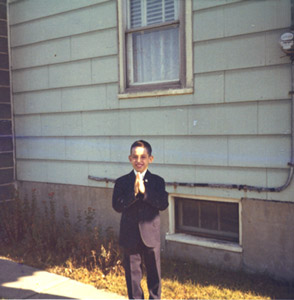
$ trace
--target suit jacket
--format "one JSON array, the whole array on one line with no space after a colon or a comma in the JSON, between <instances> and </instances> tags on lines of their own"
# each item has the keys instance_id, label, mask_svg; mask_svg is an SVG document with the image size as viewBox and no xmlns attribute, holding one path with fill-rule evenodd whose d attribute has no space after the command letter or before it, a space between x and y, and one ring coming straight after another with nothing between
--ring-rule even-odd
<instances>
[{"instance_id":1,"label":"suit jacket","mask_svg":"<svg viewBox=\"0 0 294 300\"><path fill-rule=\"evenodd\" d=\"M120 232L119 241L120 245L126 248L131 248L136 246L141 238L146 247L155 247L160 245L160 220L159 211L164 210L168 207L168 194L165 190L165 183L163 179L157 175L153 174L147 170L143 180L145 185L145 194L139 193L136 197L134 193L134 185L136 177L134 171L117 179L115 185L113 193L112 204L113 207L117 212L122 213L120 225Z\"/></svg>"}]
</instances>

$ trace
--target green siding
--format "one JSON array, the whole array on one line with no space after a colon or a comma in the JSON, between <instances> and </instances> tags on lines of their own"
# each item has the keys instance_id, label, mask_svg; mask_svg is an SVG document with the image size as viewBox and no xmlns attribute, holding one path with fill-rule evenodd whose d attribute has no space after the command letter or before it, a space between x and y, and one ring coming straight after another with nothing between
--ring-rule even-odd
<instances>
[{"instance_id":1,"label":"green siding","mask_svg":"<svg viewBox=\"0 0 294 300\"><path fill-rule=\"evenodd\" d=\"M167 181L243 184L273 187L283 185L287 176L287 164L290 158L290 136L291 128L289 91L291 87L290 62L280 49L278 41L280 36L290 25L290 0L264 1L197 1L193 2L194 94L118 100L118 54L116 1L90 0L81 1L73 0L39 2L28 0L11 2L10 15L13 94L16 132L17 174L19 180L35 181L105 187L106 183L97 183L87 179L88 175L115 178L130 170L127 158L130 144L137 138L144 138L150 141L154 149L155 160L151 169L165 177ZM181 193L229 197L250 197L288 201L293 201L293 183L290 188L282 193L276 194L180 187L175 190L170 186L169 191Z\"/></svg>"}]
</instances>

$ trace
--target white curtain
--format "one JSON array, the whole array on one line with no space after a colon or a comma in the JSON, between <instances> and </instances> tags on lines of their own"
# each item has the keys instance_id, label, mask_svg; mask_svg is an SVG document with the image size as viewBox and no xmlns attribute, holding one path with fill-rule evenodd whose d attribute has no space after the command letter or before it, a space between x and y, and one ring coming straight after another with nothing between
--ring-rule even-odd
<instances>
[{"instance_id":1,"label":"white curtain","mask_svg":"<svg viewBox=\"0 0 294 300\"><path fill-rule=\"evenodd\" d=\"M169 28L171 29L160 30L144 33L139 33L133 34L133 77L134 83L144 83L176 80L179 79L179 35L178 28Z\"/></svg>"},{"instance_id":2,"label":"white curtain","mask_svg":"<svg viewBox=\"0 0 294 300\"><path fill-rule=\"evenodd\" d=\"M179 27L171 24L170 28L145 31L141 31L136 33L131 33L128 38L128 58L129 80L131 84L138 83L150 83L179 80L179 68L180 64L179 57ZM129 0L130 10L130 21L129 28L136 28L173 21L178 19L178 0Z\"/></svg>"}]
</instances>

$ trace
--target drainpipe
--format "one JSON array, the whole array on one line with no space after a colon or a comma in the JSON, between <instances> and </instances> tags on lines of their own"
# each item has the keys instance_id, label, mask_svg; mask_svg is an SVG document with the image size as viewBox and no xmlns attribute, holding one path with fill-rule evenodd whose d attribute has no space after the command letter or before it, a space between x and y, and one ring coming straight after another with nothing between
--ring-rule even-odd
<instances>
[{"instance_id":1,"label":"drainpipe","mask_svg":"<svg viewBox=\"0 0 294 300\"><path fill-rule=\"evenodd\" d=\"M226 184L198 183L176 182L166 182L166 185L177 187L177 186L194 187L206 187L211 188L230 189L234 189L247 191L268 192L280 192L286 189L290 184L293 179L294 175L294 113L294 45L290 50L284 52L291 58L291 90L289 93L291 96L291 143L291 150L290 161L288 164L289 168L288 172L288 176L284 184L278 187L264 187L247 185L239 184L241 185L233 184ZM114 183L115 179L97 177L89 175L88 179L97 181L99 182ZM291 0L291 24L290 29L294 34L294 0Z\"/></svg>"},{"instance_id":2,"label":"drainpipe","mask_svg":"<svg viewBox=\"0 0 294 300\"><path fill-rule=\"evenodd\" d=\"M268 192L280 192L286 189L290 184L293 179L294 175L294 114L294 52L290 55L291 61L291 90L289 93L291 96L291 152L290 161L288 164L289 168L288 175L287 179L284 184L278 187L264 187L247 185L239 184L241 185L233 184L226 184L200 183L175 182L166 182L166 185L177 187L177 186L194 187L206 187L211 188L230 189L234 189L247 191ZM99 182L114 183L116 179L96 177L89 175L88 179L97 181ZM291 28L294 28L294 0L291 0L292 23Z\"/></svg>"},{"instance_id":3,"label":"drainpipe","mask_svg":"<svg viewBox=\"0 0 294 300\"><path fill-rule=\"evenodd\" d=\"M268 192L280 192L286 189L290 184L293 179L294 175L294 116L294 57L294 52L291 56L291 90L289 93L291 96L291 154L290 161L288 164L289 168L288 175L287 179L283 185L276 187L266 187L254 186L242 184L238 185L239 184L227 184L199 183L177 182L166 182L166 185L171 186L178 187L176 186L195 187L217 188L224 189L234 189L247 191ZM114 183L116 179L98 177L90 175L89 174L88 179L97 181L99 182ZM293 17L294 15L294 0L292 0L293 7L292 5ZM294 29L294 22L293 27Z\"/></svg>"}]
</instances>

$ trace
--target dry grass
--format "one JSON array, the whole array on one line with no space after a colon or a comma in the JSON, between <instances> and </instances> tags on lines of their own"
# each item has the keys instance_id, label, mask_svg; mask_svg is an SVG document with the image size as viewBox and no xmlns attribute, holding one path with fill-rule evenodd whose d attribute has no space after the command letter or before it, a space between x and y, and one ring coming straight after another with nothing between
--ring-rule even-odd
<instances>
[{"instance_id":1,"label":"dry grass","mask_svg":"<svg viewBox=\"0 0 294 300\"><path fill-rule=\"evenodd\" d=\"M162 298L165 299L294 299L294 290L287 284L275 281L266 276L253 274L249 275L241 272L224 271L210 266L202 266L192 262L186 262L162 258ZM91 284L97 288L102 288L122 295L127 296L127 292L125 284L124 271L119 267L105 277L98 269L91 272L85 268L71 269L60 267L52 267L47 270L88 284ZM148 297L146 278L144 277L142 283L144 294Z\"/></svg>"},{"instance_id":2,"label":"dry grass","mask_svg":"<svg viewBox=\"0 0 294 300\"><path fill-rule=\"evenodd\" d=\"M211 266L204 266L191 262L185 262L172 259L162 258L162 298L165 299L294 299L294 289L288 284L275 281L267 276L254 274L247 274L240 272L224 271ZM44 269L50 272L65 276L84 283L92 285L99 289L104 289L126 296L127 294L123 268L119 265L106 275L98 268L90 270L84 267L74 267L69 260L62 265L48 265L38 264L33 258L24 260L14 254L14 259L23 263ZM144 277L142 283L144 294L148 296L146 278ZM12 256L7 254L8 248L5 256ZM1 252L2 255L6 253Z\"/></svg>"},{"instance_id":3,"label":"dry grass","mask_svg":"<svg viewBox=\"0 0 294 300\"><path fill-rule=\"evenodd\" d=\"M43 208L38 207L34 198L30 201L18 199L7 207L0 207L0 241L1 245L0 254L19 262L65 276L69 277L75 280L127 296L124 273L121 263L120 254L116 239L111 230L102 233L99 229L90 227L96 213L90 208L82 214L74 225L70 223L67 209L64 207L64 219L56 221L55 214L54 196L51 192L47 201L43 201ZM187 262L174 259L162 258L162 298L167 299L294 299L294 288L288 284L275 281L264 275L252 274L221 270L211 266L204 266L191 262ZM142 285L146 296L148 296L146 278L143 278Z\"/></svg>"}]
</instances>

